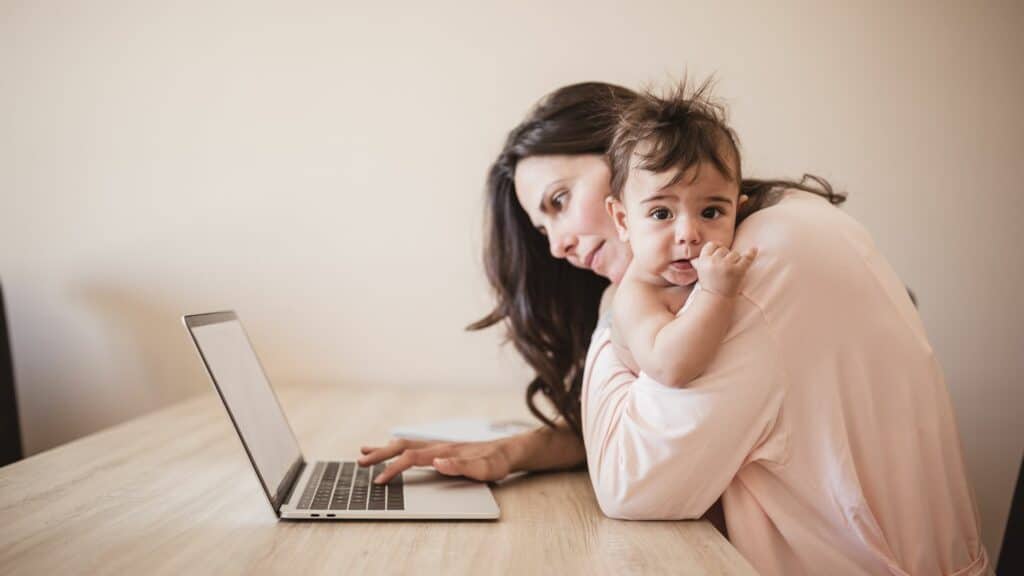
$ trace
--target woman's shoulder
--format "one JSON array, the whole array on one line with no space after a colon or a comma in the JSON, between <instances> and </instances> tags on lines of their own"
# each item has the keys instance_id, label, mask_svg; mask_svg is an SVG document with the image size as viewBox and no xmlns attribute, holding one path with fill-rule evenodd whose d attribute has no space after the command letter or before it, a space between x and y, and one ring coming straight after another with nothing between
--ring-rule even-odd
<instances>
[{"instance_id":1,"label":"woman's shoulder","mask_svg":"<svg viewBox=\"0 0 1024 576\"><path fill-rule=\"evenodd\" d=\"M758 254L745 279L744 293L761 305L778 308L780 304L802 299L808 290L815 293L830 287L840 276L834 268L837 264L848 271L862 267L857 263L863 259L856 255L861 249L852 249L850 238L860 236L856 229L860 226L840 209L821 197L800 190L787 190L777 202L750 215L738 227L733 248L741 252L756 246Z\"/></svg>"},{"instance_id":2,"label":"woman's shoulder","mask_svg":"<svg viewBox=\"0 0 1024 576\"><path fill-rule=\"evenodd\" d=\"M820 318L835 318L835 311L846 308L860 310L864 315L893 313L894 309L918 330L919 321L913 319L913 307L898 276L878 249L867 229L846 212L821 197L803 191L788 191L780 201L751 215L740 224L733 246L739 251L756 246L759 252L744 281L743 293L769 313L772 322L795 323L801 326L801 339L810 333L830 334L833 327L814 323Z\"/></svg>"},{"instance_id":3,"label":"woman's shoulder","mask_svg":"<svg viewBox=\"0 0 1024 576\"><path fill-rule=\"evenodd\" d=\"M841 209L820 196L800 190L791 189L781 193L776 202L748 216L738 227L734 243L737 250L755 246L762 252L772 252L777 250L788 252L835 242L847 243L851 238L859 242L870 242L869 238L860 225Z\"/></svg>"}]
</instances>

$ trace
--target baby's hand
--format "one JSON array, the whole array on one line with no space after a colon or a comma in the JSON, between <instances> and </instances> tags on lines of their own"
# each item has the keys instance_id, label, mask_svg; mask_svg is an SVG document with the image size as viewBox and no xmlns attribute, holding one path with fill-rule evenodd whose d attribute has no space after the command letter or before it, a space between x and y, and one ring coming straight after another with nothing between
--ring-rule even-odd
<instances>
[{"instance_id":1,"label":"baby's hand","mask_svg":"<svg viewBox=\"0 0 1024 576\"><path fill-rule=\"evenodd\" d=\"M733 297L738 291L739 285L757 254L757 248L752 248L742 255L738 251L733 251L714 242L708 242L703 246L699 257L692 262L702 287L710 292Z\"/></svg>"}]
</instances>

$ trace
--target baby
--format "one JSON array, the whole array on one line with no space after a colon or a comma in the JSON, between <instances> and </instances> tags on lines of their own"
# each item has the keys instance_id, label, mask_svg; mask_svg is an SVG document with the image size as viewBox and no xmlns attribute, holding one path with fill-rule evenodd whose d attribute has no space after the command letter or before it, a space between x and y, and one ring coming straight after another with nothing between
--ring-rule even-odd
<instances>
[{"instance_id":1,"label":"baby","mask_svg":"<svg viewBox=\"0 0 1024 576\"><path fill-rule=\"evenodd\" d=\"M642 371L665 386L684 387L708 367L729 329L740 284L757 253L754 248L743 254L731 250L738 213L748 198L740 192L741 175L738 149L733 131L723 122L721 109L707 100L705 85L688 98L683 87L667 98L643 94L624 111L609 152L612 169L612 193L606 205L622 239L630 244L634 256L615 295L612 323L612 340L621 358L634 373Z\"/></svg>"}]
</instances>

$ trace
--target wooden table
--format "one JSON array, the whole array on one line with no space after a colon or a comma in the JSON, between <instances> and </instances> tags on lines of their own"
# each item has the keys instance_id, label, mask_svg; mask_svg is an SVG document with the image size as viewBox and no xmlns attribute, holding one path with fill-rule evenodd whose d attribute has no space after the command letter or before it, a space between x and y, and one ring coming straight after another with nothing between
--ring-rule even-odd
<instances>
[{"instance_id":1,"label":"wooden table","mask_svg":"<svg viewBox=\"0 0 1024 576\"><path fill-rule=\"evenodd\" d=\"M519 476L493 489L503 515L498 522L279 522L269 506L225 411L211 388L211 392L0 469L0 574L201 574L305 573L356 574L462 573L583 574L754 574L753 569L708 522L631 522L608 519L601 514L585 471ZM360 444L385 441L390 426L450 417L478 416L528 419L521 393L501 391L370 390L339 386L292 386L277 391L307 457L353 457ZM348 418L339 416L342 407L348 408Z\"/></svg>"}]
</instances>

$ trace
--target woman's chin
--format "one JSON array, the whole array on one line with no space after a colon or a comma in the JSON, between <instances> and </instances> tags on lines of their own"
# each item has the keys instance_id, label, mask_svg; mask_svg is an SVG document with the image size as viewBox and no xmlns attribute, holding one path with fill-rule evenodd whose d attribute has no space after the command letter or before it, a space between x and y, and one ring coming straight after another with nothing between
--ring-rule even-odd
<instances>
[{"instance_id":1,"label":"woman's chin","mask_svg":"<svg viewBox=\"0 0 1024 576\"><path fill-rule=\"evenodd\" d=\"M606 278L613 284L619 284L624 276L624 271L615 270L607 274L598 274Z\"/></svg>"},{"instance_id":2,"label":"woman's chin","mask_svg":"<svg viewBox=\"0 0 1024 576\"><path fill-rule=\"evenodd\" d=\"M608 279L614 284L619 284L623 278L630 264L631 256L627 248L624 250L610 250L612 247L610 242L602 250L602 255L601 267L592 270L597 274Z\"/></svg>"},{"instance_id":3,"label":"woman's chin","mask_svg":"<svg viewBox=\"0 0 1024 576\"><path fill-rule=\"evenodd\" d=\"M623 265L621 266L613 266L606 272L595 272L608 279L613 284L619 284L625 275L628 265Z\"/></svg>"}]
</instances>

